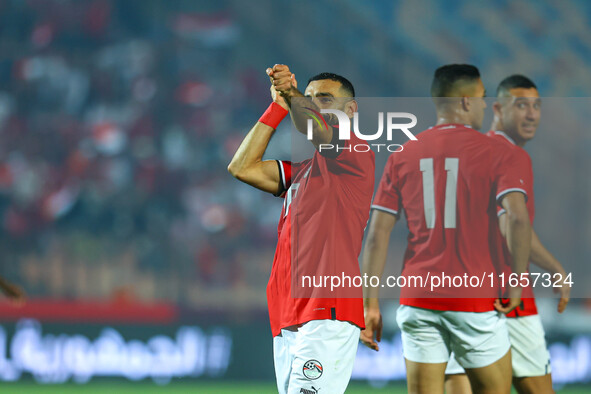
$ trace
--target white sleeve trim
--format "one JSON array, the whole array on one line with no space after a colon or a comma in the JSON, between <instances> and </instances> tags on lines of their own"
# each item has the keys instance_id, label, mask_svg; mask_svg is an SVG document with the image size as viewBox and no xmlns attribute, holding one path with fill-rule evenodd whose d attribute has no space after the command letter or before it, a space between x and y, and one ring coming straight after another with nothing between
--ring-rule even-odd
<instances>
[{"instance_id":1,"label":"white sleeve trim","mask_svg":"<svg viewBox=\"0 0 591 394\"><path fill-rule=\"evenodd\" d=\"M398 211L381 206L377 205L371 205L371 208L387 212L392 214L396 216L398 215Z\"/></svg>"},{"instance_id":2,"label":"white sleeve trim","mask_svg":"<svg viewBox=\"0 0 591 394\"><path fill-rule=\"evenodd\" d=\"M512 192L516 192L515 191L523 193L527 200L527 193L524 189L518 188L509 188L511 189L506 189L501 192L497 194L496 199L498 201L505 195Z\"/></svg>"},{"instance_id":3,"label":"white sleeve trim","mask_svg":"<svg viewBox=\"0 0 591 394\"><path fill-rule=\"evenodd\" d=\"M281 181L282 181L284 191L285 190L287 190L287 186L285 178L285 173L283 165L283 163L281 160L277 160L279 164L280 170Z\"/></svg>"},{"instance_id":4,"label":"white sleeve trim","mask_svg":"<svg viewBox=\"0 0 591 394\"><path fill-rule=\"evenodd\" d=\"M497 217L499 217L506 213L506 210L505 209L501 209L497 214Z\"/></svg>"}]
</instances>

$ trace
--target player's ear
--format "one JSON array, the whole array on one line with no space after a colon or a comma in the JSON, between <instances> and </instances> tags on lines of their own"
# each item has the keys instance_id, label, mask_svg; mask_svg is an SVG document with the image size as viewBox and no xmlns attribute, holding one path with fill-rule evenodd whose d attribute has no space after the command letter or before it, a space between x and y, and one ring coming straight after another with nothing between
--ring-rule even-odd
<instances>
[{"instance_id":1,"label":"player's ear","mask_svg":"<svg viewBox=\"0 0 591 394\"><path fill-rule=\"evenodd\" d=\"M497 100L492 106L494 114L497 117L501 117L501 111L502 105Z\"/></svg>"},{"instance_id":2,"label":"player's ear","mask_svg":"<svg viewBox=\"0 0 591 394\"><path fill-rule=\"evenodd\" d=\"M469 97L462 97L461 100L461 106L464 111L467 112L469 111L471 106L470 99Z\"/></svg>"},{"instance_id":3,"label":"player's ear","mask_svg":"<svg viewBox=\"0 0 591 394\"><path fill-rule=\"evenodd\" d=\"M358 103L354 100L349 100L345 105L345 112L349 118L353 118L354 114L354 113L358 111Z\"/></svg>"}]
</instances>

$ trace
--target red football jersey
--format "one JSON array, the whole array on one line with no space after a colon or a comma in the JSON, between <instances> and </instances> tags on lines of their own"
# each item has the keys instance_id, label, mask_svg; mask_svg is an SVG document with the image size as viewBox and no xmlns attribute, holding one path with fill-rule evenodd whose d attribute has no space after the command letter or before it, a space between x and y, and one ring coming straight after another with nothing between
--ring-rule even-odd
<instances>
[{"instance_id":1,"label":"red football jersey","mask_svg":"<svg viewBox=\"0 0 591 394\"><path fill-rule=\"evenodd\" d=\"M517 190L526 193L523 183L524 176L517 170L524 167L513 165L518 158L499 141L488 137L467 126L456 124L447 124L433 127L419 134L418 140L405 143L403 151L391 155L388 160L372 208L386 211L397 215L404 209L409 230L408 241L401 276L418 276L426 280L434 275L469 276L497 275L499 267L494 265L491 255L491 242L495 240L497 225L496 207L506 193ZM401 304L437 310L481 312L494 310L493 301L498 295L498 287L490 285L489 278L481 288L470 286L449 286L437 288L432 294L429 288L407 287L401 288Z\"/></svg>"},{"instance_id":2,"label":"red football jersey","mask_svg":"<svg viewBox=\"0 0 591 394\"><path fill-rule=\"evenodd\" d=\"M318 286L318 279L328 275L353 277L360 276L358 258L361 248L364 229L368 219L375 178L375 155L371 150L359 152L370 148L365 142L360 140L352 133L351 140L345 142L344 146L336 158L327 158L316 151L313 157L300 163L278 162L285 191L283 208L278 227L278 241L271 274L267 288L267 296L271 326L273 336L280 334L281 329L313 320L332 319L348 321L364 329L362 289L353 284L331 289L331 283L322 283L328 286ZM310 281L302 282L304 276L312 277Z\"/></svg>"},{"instance_id":3,"label":"red football jersey","mask_svg":"<svg viewBox=\"0 0 591 394\"><path fill-rule=\"evenodd\" d=\"M486 135L499 140L505 145L506 149L512 149L516 155L520 155L524 158L519 161L524 167L519 169L519 172L525 176L524 187L528 197L526 204L531 224L533 225L535 210L533 183L533 170L530 156L524 149L516 145L514 141L507 135L503 132L490 130ZM532 277L530 277L530 286L523 288L521 305L505 316L511 317L526 316L538 314L533 290L531 286ZM497 257L499 266L504 267L505 277L508 278L512 271L511 264L512 258L507 246L508 245L498 229L495 243L496 251L493 255L493 258ZM502 207L498 207L497 215L501 215L506 212Z\"/></svg>"}]
</instances>

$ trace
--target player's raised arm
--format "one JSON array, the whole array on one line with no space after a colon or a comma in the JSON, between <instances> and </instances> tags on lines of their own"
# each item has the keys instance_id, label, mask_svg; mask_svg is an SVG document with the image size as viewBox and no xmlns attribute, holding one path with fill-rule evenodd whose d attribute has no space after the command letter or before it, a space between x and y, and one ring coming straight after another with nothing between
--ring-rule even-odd
<instances>
[{"instance_id":1,"label":"player's raised arm","mask_svg":"<svg viewBox=\"0 0 591 394\"><path fill-rule=\"evenodd\" d=\"M253 127L242 142L231 161L228 167L230 174L241 181L259 189L277 195L282 191L284 186L281 180L280 172L277 161L273 160L262 160L263 155L278 125L288 112L287 105L284 100L277 92L273 86L271 86L271 94L274 101L265 113Z\"/></svg>"},{"instance_id":2,"label":"player's raised arm","mask_svg":"<svg viewBox=\"0 0 591 394\"><path fill-rule=\"evenodd\" d=\"M527 264L529 260L531 245L531 226L525 200L526 196L518 191L514 191L506 194L502 200L502 205L506 212L506 226L505 224L507 246L512 257L512 272L519 275L527 271ZM520 304L521 296L521 287L511 287L509 291L510 301L508 305L502 306L499 299L495 304L496 309L504 313L508 313Z\"/></svg>"},{"instance_id":3,"label":"player's raised arm","mask_svg":"<svg viewBox=\"0 0 591 394\"><path fill-rule=\"evenodd\" d=\"M383 273L386 262L389 240L391 232L397 220L395 215L381 210L373 209L366 241L362 258L362 276L373 277L371 276L381 277ZM377 342L381 341L382 323L378 297L379 293L379 287L374 288L370 286L364 288L364 298L365 320L366 328L361 333L361 341L367 346L374 350L380 350Z\"/></svg>"},{"instance_id":4,"label":"player's raised arm","mask_svg":"<svg viewBox=\"0 0 591 394\"><path fill-rule=\"evenodd\" d=\"M307 134L307 122L310 118L308 114L310 109L319 114L321 109L311 100L302 99L306 96L297 89L297 84L293 75L287 65L275 65L268 73L272 80L273 85L277 91L281 93L288 105L293 123L298 131L303 134ZM332 114L322 114L321 116L325 122L312 122L312 142L317 150L321 144L329 144L333 139L333 125L337 124L337 117ZM292 100L295 98L302 98L299 100Z\"/></svg>"}]
</instances>

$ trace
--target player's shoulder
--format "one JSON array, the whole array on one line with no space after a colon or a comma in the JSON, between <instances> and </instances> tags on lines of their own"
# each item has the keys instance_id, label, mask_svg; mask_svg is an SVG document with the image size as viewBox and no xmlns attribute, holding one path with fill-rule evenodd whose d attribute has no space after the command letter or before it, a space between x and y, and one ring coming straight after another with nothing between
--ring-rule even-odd
<instances>
[{"instance_id":1,"label":"player's shoulder","mask_svg":"<svg viewBox=\"0 0 591 394\"><path fill-rule=\"evenodd\" d=\"M485 135L468 125L458 124L441 124L425 130L425 135L432 139L445 139L452 138L460 140L474 140L483 143L487 142Z\"/></svg>"},{"instance_id":2,"label":"player's shoulder","mask_svg":"<svg viewBox=\"0 0 591 394\"><path fill-rule=\"evenodd\" d=\"M286 177L291 179L295 179L302 170L309 166L312 160L311 158L296 162L286 161L278 161Z\"/></svg>"},{"instance_id":3,"label":"player's shoulder","mask_svg":"<svg viewBox=\"0 0 591 394\"><path fill-rule=\"evenodd\" d=\"M390 153L386 163L386 167L392 168L406 161L412 160L417 157L420 153L420 145L419 141L411 140L401 145L397 150Z\"/></svg>"},{"instance_id":4,"label":"player's shoulder","mask_svg":"<svg viewBox=\"0 0 591 394\"><path fill-rule=\"evenodd\" d=\"M485 134L483 134L490 146L495 151L495 153L499 154L499 152L512 152L517 146L510 138L503 133L494 130L490 130Z\"/></svg>"},{"instance_id":5,"label":"player's shoulder","mask_svg":"<svg viewBox=\"0 0 591 394\"><path fill-rule=\"evenodd\" d=\"M486 134L486 136L491 138L499 146L514 150L520 154L528 154L522 147L518 146L512 138L508 135L502 131L494 130L489 130Z\"/></svg>"},{"instance_id":6,"label":"player's shoulder","mask_svg":"<svg viewBox=\"0 0 591 394\"><path fill-rule=\"evenodd\" d=\"M509 147L513 147L517 146L514 140L508 135L502 131L496 130L489 130L485 135L490 138L497 143L501 144L501 145Z\"/></svg>"},{"instance_id":7,"label":"player's shoulder","mask_svg":"<svg viewBox=\"0 0 591 394\"><path fill-rule=\"evenodd\" d=\"M302 161L295 163L299 166L303 166L301 167L309 165L312 161L312 158L307 158L309 159L306 159Z\"/></svg>"},{"instance_id":8,"label":"player's shoulder","mask_svg":"<svg viewBox=\"0 0 591 394\"><path fill-rule=\"evenodd\" d=\"M514 146L514 153L519 164L525 168L533 169L532 168L533 164L531 158L529 154L524 148L518 146Z\"/></svg>"},{"instance_id":9,"label":"player's shoulder","mask_svg":"<svg viewBox=\"0 0 591 394\"><path fill-rule=\"evenodd\" d=\"M502 172L505 171L524 171L532 168L532 162L528 153L521 147L514 145L509 145L495 138L496 142L492 145L494 149L492 154L493 162L497 164L494 166Z\"/></svg>"},{"instance_id":10,"label":"player's shoulder","mask_svg":"<svg viewBox=\"0 0 591 394\"><path fill-rule=\"evenodd\" d=\"M531 162L531 158L528 152L522 147L518 146L514 146L513 148L515 152L516 155L518 155L529 162Z\"/></svg>"},{"instance_id":11,"label":"player's shoulder","mask_svg":"<svg viewBox=\"0 0 591 394\"><path fill-rule=\"evenodd\" d=\"M490 139L494 142L494 146L504 150L510 154L520 158L529 162L532 162L528 152L523 148L517 145L513 139L505 133L501 131L491 130L486 133L486 137L491 137Z\"/></svg>"},{"instance_id":12,"label":"player's shoulder","mask_svg":"<svg viewBox=\"0 0 591 394\"><path fill-rule=\"evenodd\" d=\"M424 144L427 143L434 138L438 138L438 134L434 132L438 126L433 126L420 132L415 135L416 140L409 140L402 144L400 149L398 153L404 151L405 155L412 154L414 151L421 150Z\"/></svg>"},{"instance_id":13,"label":"player's shoulder","mask_svg":"<svg viewBox=\"0 0 591 394\"><path fill-rule=\"evenodd\" d=\"M481 159L490 155L491 152L494 152L495 147L500 147L499 142L493 139L488 137L483 133L467 125L457 125L456 130L453 134L456 138L456 143L465 148L460 154L464 153L471 157L476 153Z\"/></svg>"},{"instance_id":14,"label":"player's shoulder","mask_svg":"<svg viewBox=\"0 0 591 394\"><path fill-rule=\"evenodd\" d=\"M297 162L290 162L291 166L295 168L300 168L304 167L309 164L313 160L310 158Z\"/></svg>"},{"instance_id":15,"label":"player's shoulder","mask_svg":"<svg viewBox=\"0 0 591 394\"><path fill-rule=\"evenodd\" d=\"M460 124L443 124L431 127L417 134L417 140L407 141L402 147L400 153L392 154L389 159L389 162L397 161L401 162L418 158L422 158L426 152L432 152L431 148L435 146L440 146L447 145L448 147L453 145L457 147L466 146L477 147L479 153L483 154L486 151L480 148L489 144L489 140L481 133L469 126Z\"/></svg>"}]
</instances>

